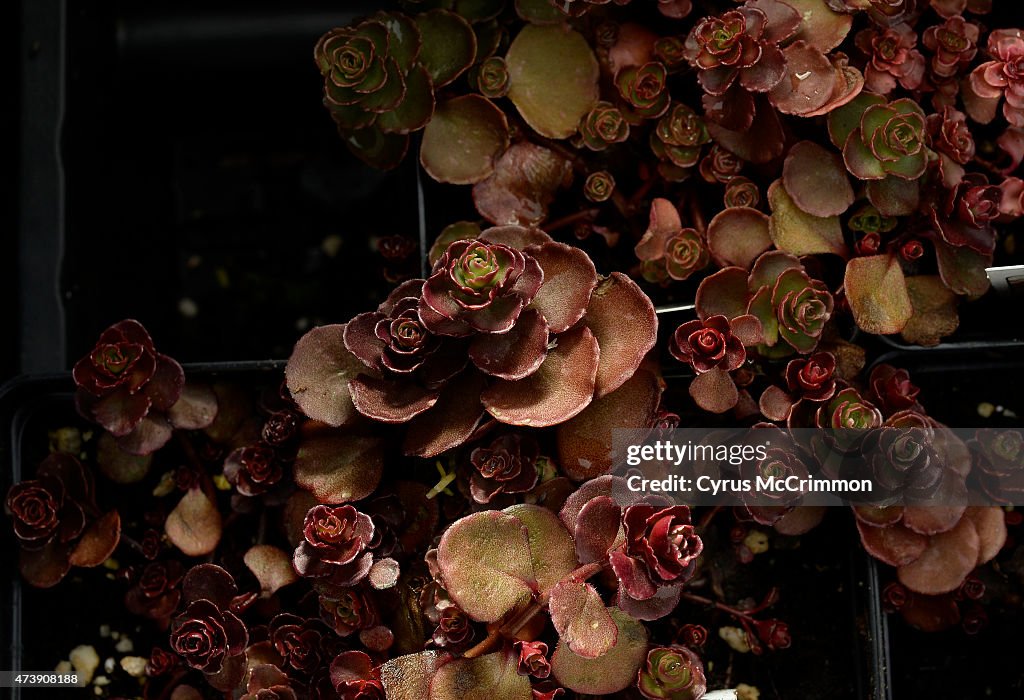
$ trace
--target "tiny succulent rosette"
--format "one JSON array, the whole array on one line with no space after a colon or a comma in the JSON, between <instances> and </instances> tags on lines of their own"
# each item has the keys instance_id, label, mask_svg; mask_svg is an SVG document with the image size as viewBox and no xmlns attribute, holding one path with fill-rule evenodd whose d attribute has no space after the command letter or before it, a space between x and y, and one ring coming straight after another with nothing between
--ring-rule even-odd
<instances>
[{"instance_id":1,"label":"tiny succulent rosette","mask_svg":"<svg viewBox=\"0 0 1024 700\"><path fill-rule=\"evenodd\" d=\"M659 158L659 172L668 180L683 180L688 174L690 169L699 162L702 152L702 147L711 140L703 119L691 108L684 104L676 102L658 122L649 139L652 152Z\"/></svg>"},{"instance_id":2,"label":"tiny succulent rosette","mask_svg":"<svg viewBox=\"0 0 1024 700\"><path fill-rule=\"evenodd\" d=\"M171 435L166 414L180 398L185 379L181 366L170 357L157 352L149 334L141 324L133 320L125 320L111 326L102 333L93 349L74 365L73 375L77 389L75 399L79 414L97 423L118 438L123 449L145 455L164 445Z\"/></svg>"},{"instance_id":3,"label":"tiny succulent rosette","mask_svg":"<svg viewBox=\"0 0 1024 700\"><path fill-rule=\"evenodd\" d=\"M621 587L619 592L637 601L645 601L655 597L661 588L681 586L693 576L697 559L703 550L703 543L691 521L689 508L685 506L662 506L638 504L623 509L623 522L625 540L622 549L611 553L609 560Z\"/></svg>"},{"instance_id":4,"label":"tiny succulent rosette","mask_svg":"<svg viewBox=\"0 0 1024 700\"><path fill-rule=\"evenodd\" d=\"M671 100L667 87L668 72L663 63L652 61L639 66L630 66L618 72L614 78L621 97L632 109L637 116L646 119L660 117L668 108Z\"/></svg>"},{"instance_id":5,"label":"tiny succulent rosette","mask_svg":"<svg viewBox=\"0 0 1024 700\"><path fill-rule=\"evenodd\" d=\"M473 499L478 503L486 504L500 493L515 494L529 491L537 485L539 474L537 467L537 460L539 456L539 446L532 437L509 434L497 438L488 445L475 448L470 455L470 461L474 469L470 479L470 489Z\"/></svg>"},{"instance_id":6,"label":"tiny succulent rosette","mask_svg":"<svg viewBox=\"0 0 1024 700\"><path fill-rule=\"evenodd\" d=\"M610 199L615 191L616 184L613 176L607 171L602 170L589 174L584 184L584 196L590 201L596 203L604 202Z\"/></svg>"},{"instance_id":7,"label":"tiny succulent rosette","mask_svg":"<svg viewBox=\"0 0 1024 700\"><path fill-rule=\"evenodd\" d=\"M335 506L317 505L308 511L303 522L303 540L294 551L293 562L296 572L301 576L313 578L327 591L339 587L352 586L367 576L373 563L373 553L369 548L375 533L373 520L350 505Z\"/></svg>"},{"instance_id":8,"label":"tiny succulent rosette","mask_svg":"<svg viewBox=\"0 0 1024 700\"><path fill-rule=\"evenodd\" d=\"M1007 504L1015 502L1024 494L1024 431L1012 429L996 429L989 428L978 430L969 444L975 459L977 478L986 494L997 504Z\"/></svg>"},{"instance_id":9,"label":"tiny succulent rosette","mask_svg":"<svg viewBox=\"0 0 1024 700\"><path fill-rule=\"evenodd\" d=\"M707 267L710 261L710 254L704 237L695 229L683 226L678 212L673 204L665 199L657 198L652 202L648 227L644 235L634 248L634 252L640 260L643 277L651 282L666 283L670 280L684 280Z\"/></svg>"},{"instance_id":10,"label":"tiny succulent rosette","mask_svg":"<svg viewBox=\"0 0 1024 700\"><path fill-rule=\"evenodd\" d=\"M864 71L866 88L873 92L883 95L887 95L899 86L907 90L916 90L920 85L925 75L925 58L916 48L917 42L916 32L906 24L880 28L870 28L862 30L856 37L857 48L870 59Z\"/></svg>"},{"instance_id":11,"label":"tiny succulent rosette","mask_svg":"<svg viewBox=\"0 0 1024 700\"><path fill-rule=\"evenodd\" d=\"M170 629L170 648L182 658L188 666L205 674L208 682L217 690L232 691L245 675L249 635L246 625L230 608L233 598L239 592L232 576L223 568L214 564L200 564L190 570L182 582L183 599L181 612L173 619Z\"/></svg>"},{"instance_id":12,"label":"tiny succulent rosette","mask_svg":"<svg viewBox=\"0 0 1024 700\"><path fill-rule=\"evenodd\" d=\"M671 647L657 647L648 651L646 661L639 671L637 686L643 697L655 700L699 700L705 693L707 689L703 663L695 652L685 647L675 646Z\"/></svg>"},{"instance_id":13,"label":"tiny succulent rosette","mask_svg":"<svg viewBox=\"0 0 1024 700\"><path fill-rule=\"evenodd\" d=\"M480 92L486 97L494 99L503 97L508 93L509 85L509 77L507 65L502 57L492 56L480 64L477 81Z\"/></svg>"},{"instance_id":14,"label":"tiny succulent rosette","mask_svg":"<svg viewBox=\"0 0 1024 700\"><path fill-rule=\"evenodd\" d=\"M624 141L629 137L630 127L620 109L609 102L601 101L588 111L581 121L579 129L582 144L587 148L594 151L601 151L606 149L610 146Z\"/></svg>"},{"instance_id":15,"label":"tiny succulent rosette","mask_svg":"<svg viewBox=\"0 0 1024 700\"><path fill-rule=\"evenodd\" d=\"M817 352L811 355L790 360L784 372L785 389L775 385L769 386L761 395L759 403L762 414L770 420L792 422L793 418L802 415L804 406L812 406L831 399L837 391L836 358L831 352Z\"/></svg>"},{"instance_id":16,"label":"tiny succulent rosette","mask_svg":"<svg viewBox=\"0 0 1024 700\"><path fill-rule=\"evenodd\" d=\"M882 180L890 176L903 180L916 180L924 174L931 156L927 143L926 117L920 106L912 100L904 98L888 102L882 96L863 93L850 103L830 113L829 118L830 133L836 146L842 149L844 161L850 173L860 180Z\"/></svg>"},{"instance_id":17,"label":"tiny succulent rosette","mask_svg":"<svg viewBox=\"0 0 1024 700\"><path fill-rule=\"evenodd\" d=\"M340 700L385 700L385 694L376 669L371 658L365 653L361 651L348 651L340 653L330 664L330 676L331 684Z\"/></svg>"},{"instance_id":18,"label":"tiny succulent rosette","mask_svg":"<svg viewBox=\"0 0 1024 700\"><path fill-rule=\"evenodd\" d=\"M984 123L992 122L998 105L1002 100L1002 115L1011 126L1024 127L1024 71L1020 68L1024 60L1024 33L1019 29L995 29L988 35L986 50L990 60L976 67L969 76L969 87L978 100L966 100L967 109L975 120Z\"/></svg>"}]
</instances>

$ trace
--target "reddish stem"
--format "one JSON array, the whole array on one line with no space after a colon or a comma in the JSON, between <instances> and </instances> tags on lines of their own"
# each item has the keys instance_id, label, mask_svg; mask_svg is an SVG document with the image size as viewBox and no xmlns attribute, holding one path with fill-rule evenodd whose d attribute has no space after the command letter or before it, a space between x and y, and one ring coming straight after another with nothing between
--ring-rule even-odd
<instances>
[{"instance_id":1,"label":"reddish stem","mask_svg":"<svg viewBox=\"0 0 1024 700\"><path fill-rule=\"evenodd\" d=\"M544 227L545 232L550 233L582 221L592 220L597 216L600 210L597 208L590 208L562 217L551 222Z\"/></svg>"}]
</instances>

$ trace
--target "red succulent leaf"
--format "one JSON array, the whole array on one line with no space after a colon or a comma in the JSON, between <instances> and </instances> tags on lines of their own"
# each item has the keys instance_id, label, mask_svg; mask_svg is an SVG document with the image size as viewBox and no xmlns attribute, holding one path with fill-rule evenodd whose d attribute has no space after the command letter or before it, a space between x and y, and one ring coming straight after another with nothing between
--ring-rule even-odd
<instances>
[{"instance_id":1,"label":"red succulent leaf","mask_svg":"<svg viewBox=\"0 0 1024 700\"><path fill-rule=\"evenodd\" d=\"M928 540L927 536L916 533L898 524L882 527L876 527L863 522L858 518L856 522L860 535L861 541L867 552L877 559L891 566L899 567L914 561L920 557L927 547Z\"/></svg>"},{"instance_id":2,"label":"red succulent leaf","mask_svg":"<svg viewBox=\"0 0 1024 700\"><path fill-rule=\"evenodd\" d=\"M552 334L563 333L583 317L598 281L596 270L588 255L580 249L561 243L551 242L536 246L527 247L526 253L535 259L543 272L543 280L530 307L537 309L543 316Z\"/></svg>"},{"instance_id":3,"label":"red succulent leaf","mask_svg":"<svg viewBox=\"0 0 1024 700\"><path fill-rule=\"evenodd\" d=\"M481 373L474 371L466 371L451 379L442 389L434 408L411 419L406 426L403 448L405 454L430 458L462 444L470 438L485 413L479 399L485 385L485 379Z\"/></svg>"},{"instance_id":4,"label":"red succulent leaf","mask_svg":"<svg viewBox=\"0 0 1024 700\"><path fill-rule=\"evenodd\" d=\"M954 529L929 537L927 546L917 559L898 568L897 572L900 582L914 592L932 595L946 593L957 589L965 578L976 566L980 549L980 539L976 529L970 519L964 517Z\"/></svg>"},{"instance_id":5,"label":"red succulent leaf","mask_svg":"<svg viewBox=\"0 0 1024 700\"><path fill-rule=\"evenodd\" d=\"M339 430L321 428L307 430L301 440L293 467L295 481L298 486L311 492L322 503L342 503L359 500L371 494L379 484L383 466L383 444L379 437L352 434Z\"/></svg>"},{"instance_id":6,"label":"red succulent leaf","mask_svg":"<svg viewBox=\"0 0 1024 700\"><path fill-rule=\"evenodd\" d=\"M835 68L824 53L806 41L800 39L787 46L783 51L785 57L786 73L769 94L771 102L780 113L802 116L820 109L832 99L838 78Z\"/></svg>"},{"instance_id":7,"label":"red succulent leaf","mask_svg":"<svg viewBox=\"0 0 1024 700\"><path fill-rule=\"evenodd\" d=\"M482 393L481 399L487 412L503 423L541 427L562 423L581 412L593 400L600 350L596 339L588 328L580 327L557 336L557 346L551 350L538 370L525 379L517 381L498 380Z\"/></svg>"},{"instance_id":8,"label":"red succulent leaf","mask_svg":"<svg viewBox=\"0 0 1024 700\"><path fill-rule=\"evenodd\" d=\"M111 510L87 527L75 548L71 551L69 561L72 566L91 567L100 565L112 555L120 540L121 530L121 520L117 510Z\"/></svg>"},{"instance_id":9,"label":"red succulent leaf","mask_svg":"<svg viewBox=\"0 0 1024 700\"><path fill-rule=\"evenodd\" d=\"M533 700L529 678L518 673L519 656L506 651L500 651L473 658L456 659L438 669L430 685L429 697L433 700L472 700L483 697L504 698L511 700Z\"/></svg>"},{"instance_id":10,"label":"red succulent leaf","mask_svg":"<svg viewBox=\"0 0 1024 700\"><path fill-rule=\"evenodd\" d=\"M348 387L349 381L359 374L372 371L344 346L345 325L329 325L315 328L308 332L298 341L285 369L286 382L291 396L307 416L333 426L338 426L348 423L357 415Z\"/></svg>"},{"instance_id":11,"label":"red succulent leaf","mask_svg":"<svg viewBox=\"0 0 1024 700\"><path fill-rule=\"evenodd\" d=\"M558 682L577 693L592 695L609 695L625 689L635 682L640 667L646 654L648 642L647 632L642 623L617 608L610 608L609 612L618 630L615 645L605 654L595 659L587 659L576 654L561 640L551 658L552 672Z\"/></svg>"},{"instance_id":12,"label":"red succulent leaf","mask_svg":"<svg viewBox=\"0 0 1024 700\"><path fill-rule=\"evenodd\" d=\"M188 490L178 504L167 517L164 527L169 541L188 556L201 556L211 553L219 544L222 532L222 517L216 505L205 492L198 488L193 488Z\"/></svg>"},{"instance_id":13,"label":"red succulent leaf","mask_svg":"<svg viewBox=\"0 0 1024 700\"><path fill-rule=\"evenodd\" d=\"M609 472L619 463L623 456L615 451L614 437L617 429L646 430L652 423L656 414L662 391L658 377L651 372L640 370L613 392L596 399L577 416L559 426L557 432L558 462L563 471L572 479L579 481L596 477Z\"/></svg>"},{"instance_id":14,"label":"red succulent leaf","mask_svg":"<svg viewBox=\"0 0 1024 700\"><path fill-rule=\"evenodd\" d=\"M608 556L611 549L620 543L619 537L621 533L621 507L609 496L598 496L588 501L578 513L574 534L576 553L580 563L603 562Z\"/></svg>"},{"instance_id":15,"label":"red succulent leaf","mask_svg":"<svg viewBox=\"0 0 1024 700\"><path fill-rule=\"evenodd\" d=\"M554 627L570 650L583 658L595 658L607 653L615 643L618 635L618 630L595 588L588 583L569 580L558 583L550 592L549 609Z\"/></svg>"},{"instance_id":16,"label":"red succulent leaf","mask_svg":"<svg viewBox=\"0 0 1024 700\"><path fill-rule=\"evenodd\" d=\"M783 181L786 191L801 210L818 217L828 217L843 214L853 202L855 198L845 167L840 157L811 141L801 141L793 146L786 159L783 170Z\"/></svg>"},{"instance_id":17,"label":"red succulent leaf","mask_svg":"<svg viewBox=\"0 0 1024 700\"><path fill-rule=\"evenodd\" d=\"M781 155L784 149L785 137L777 109L773 108L765 97L760 96L755 99L755 108L753 120L744 127L728 128L711 120L707 126L711 135L718 144L744 160L757 164L768 163Z\"/></svg>"},{"instance_id":18,"label":"red succulent leaf","mask_svg":"<svg viewBox=\"0 0 1024 700\"><path fill-rule=\"evenodd\" d=\"M596 338L600 348L600 354L596 382L595 397L600 398L616 390L634 374L645 356L656 345L658 322L654 307L647 295L627 276L618 272L614 272L609 276L600 280L590 297L584 317L584 321Z\"/></svg>"},{"instance_id":19,"label":"red succulent leaf","mask_svg":"<svg viewBox=\"0 0 1024 700\"><path fill-rule=\"evenodd\" d=\"M749 268L760 254L769 249L772 243L769 233L769 217L756 209L744 207L734 207L722 211L710 222L707 233L709 249L716 258L726 264Z\"/></svg>"}]
</instances>

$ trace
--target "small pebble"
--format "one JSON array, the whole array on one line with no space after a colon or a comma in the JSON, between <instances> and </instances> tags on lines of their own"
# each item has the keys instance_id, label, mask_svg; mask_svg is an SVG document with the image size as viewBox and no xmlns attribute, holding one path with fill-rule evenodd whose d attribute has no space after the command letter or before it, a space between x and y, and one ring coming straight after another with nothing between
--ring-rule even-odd
<instances>
[{"instance_id":1,"label":"small pebble","mask_svg":"<svg viewBox=\"0 0 1024 700\"><path fill-rule=\"evenodd\" d=\"M181 315L186 318L195 318L198 314L198 306L194 300L186 297L181 299L178 304L178 310Z\"/></svg>"},{"instance_id":2,"label":"small pebble","mask_svg":"<svg viewBox=\"0 0 1024 700\"><path fill-rule=\"evenodd\" d=\"M116 663L114 657L108 657L104 662L104 669L106 673L112 673L116 667ZM97 677L97 683L99 680Z\"/></svg>"},{"instance_id":3,"label":"small pebble","mask_svg":"<svg viewBox=\"0 0 1024 700\"><path fill-rule=\"evenodd\" d=\"M755 555L768 551L769 547L769 541L768 537L764 532L757 530L751 530L744 540L744 545Z\"/></svg>"},{"instance_id":4,"label":"small pebble","mask_svg":"<svg viewBox=\"0 0 1024 700\"><path fill-rule=\"evenodd\" d=\"M332 258L336 257L341 248L343 242L341 236L337 235L330 235L323 239L321 244L321 248L326 255Z\"/></svg>"},{"instance_id":5,"label":"small pebble","mask_svg":"<svg viewBox=\"0 0 1024 700\"><path fill-rule=\"evenodd\" d=\"M147 659L139 656L126 656L120 660L121 668L130 675L137 678L144 676L147 663Z\"/></svg>"},{"instance_id":6,"label":"small pebble","mask_svg":"<svg viewBox=\"0 0 1024 700\"><path fill-rule=\"evenodd\" d=\"M96 677L92 683L96 686L105 686L110 684L110 679L106 676L101 676Z\"/></svg>"},{"instance_id":7,"label":"small pebble","mask_svg":"<svg viewBox=\"0 0 1024 700\"><path fill-rule=\"evenodd\" d=\"M732 649L740 653L748 653L750 649L746 634L741 628L727 626L721 627L718 631L719 637L725 641Z\"/></svg>"},{"instance_id":8,"label":"small pebble","mask_svg":"<svg viewBox=\"0 0 1024 700\"><path fill-rule=\"evenodd\" d=\"M115 647L116 651L125 654L134 651L134 646L132 640L127 637L122 637L118 642Z\"/></svg>"},{"instance_id":9,"label":"small pebble","mask_svg":"<svg viewBox=\"0 0 1024 700\"><path fill-rule=\"evenodd\" d=\"M108 638L111 634L111 629L109 625L105 624L100 626L99 631L101 638Z\"/></svg>"},{"instance_id":10,"label":"small pebble","mask_svg":"<svg viewBox=\"0 0 1024 700\"><path fill-rule=\"evenodd\" d=\"M57 665L54 670L55 674L60 674L62 675L69 674L74 670L70 662L66 660L61 660Z\"/></svg>"},{"instance_id":11,"label":"small pebble","mask_svg":"<svg viewBox=\"0 0 1024 700\"><path fill-rule=\"evenodd\" d=\"M94 674L100 663L100 659L95 649L89 645L79 645L70 652L69 659L71 664L79 675L80 681L84 683L90 683Z\"/></svg>"},{"instance_id":12,"label":"small pebble","mask_svg":"<svg viewBox=\"0 0 1024 700\"><path fill-rule=\"evenodd\" d=\"M759 700L760 695L759 691L756 687L741 683L737 687L737 700Z\"/></svg>"}]
</instances>

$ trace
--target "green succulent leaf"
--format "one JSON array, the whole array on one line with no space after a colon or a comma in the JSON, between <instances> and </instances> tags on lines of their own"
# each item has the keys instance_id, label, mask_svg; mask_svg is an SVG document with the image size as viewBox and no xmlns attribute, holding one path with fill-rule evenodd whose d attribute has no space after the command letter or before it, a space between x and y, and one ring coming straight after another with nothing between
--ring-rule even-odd
<instances>
[{"instance_id":1,"label":"green succulent leaf","mask_svg":"<svg viewBox=\"0 0 1024 700\"><path fill-rule=\"evenodd\" d=\"M503 112L483 96L470 94L454 98L439 105L424 131L420 154L420 160L425 170L437 181L455 184L472 184L487 178L494 170L496 160L504 153L509 144L508 124Z\"/></svg>"},{"instance_id":2,"label":"green succulent leaf","mask_svg":"<svg viewBox=\"0 0 1024 700\"><path fill-rule=\"evenodd\" d=\"M582 117L595 105L599 97L598 82L599 70L597 61L587 41L577 32L558 26L529 25L523 28L513 41L506 56L510 79L509 96L526 122L539 134L552 138L566 138L575 133Z\"/></svg>"},{"instance_id":3,"label":"green succulent leaf","mask_svg":"<svg viewBox=\"0 0 1024 700\"><path fill-rule=\"evenodd\" d=\"M440 88L452 82L472 64L476 56L476 37L470 24L460 16L447 10L437 9L416 16L416 24L420 32L422 44L418 60L426 68L435 88Z\"/></svg>"},{"instance_id":4,"label":"green succulent leaf","mask_svg":"<svg viewBox=\"0 0 1024 700\"><path fill-rule=\"evenodd\" d=\"M904 329L913 315L913 309L902 270L898 259L890 254L855 258L848 262L844 283L848 302L858 327L869 333L884 334L898 333Z\"/></svg>"},{"instance_id":5,"label":"green succulent leaf","mask_svg":"<svg viewBox=\"0 0 1024 700\"><path fill-rule=\"evenodd\" d=\"M376 126L383 132L389 133L406 134L423 128L430 120L435 108L434 88L426 69L421 66L414 66L405 77L405 95L401 102L393 109L378 116Z\"/></svg>"},{"instance_id":6,"label":"green succulent leaf","mask_svg":"<svg viewBox=\"0 0 1024 700\"><path fill-rule=\"evenodd\" d=\"M804 255L824 253L831 253L844 257L848 257L848 250L844 242L840 222L838 216L820 217L807 213L795 204L782 181L778 180L769 187L768 196L772 213L769 224L769 235L777 248L794 255Z\"/></svg>"},{"instance_id":7,"label":"green succulent leaf","mask_svg":"<svg viewBox=\"0 0 1024 700\"><path fill-rule=\"evenodd\" d=\"M533 696L529 677L517 674L518 657L507 651L501 651L470 659L456 659L438 669L430 686L430 700L494 700L498 698L505 700L530 700Z\"/></svg>"},{"instance_id":8,"label":"green succulent leaf","mask_svg":"<svg viewBox=\"0 0 1024 700\"><path fill-rule=\"evenodd\" d=\"M591 695L602 695L616 693L628 687L636 680L638 671L646 656L648 638L643 624L617 608L609 608L608 611L617 628L616 641L609 651L596 658L585 658L573 652L564 640L560 640L551 660L553 674L562 685L579 693Z\"/></svg>"}]
</instances>

